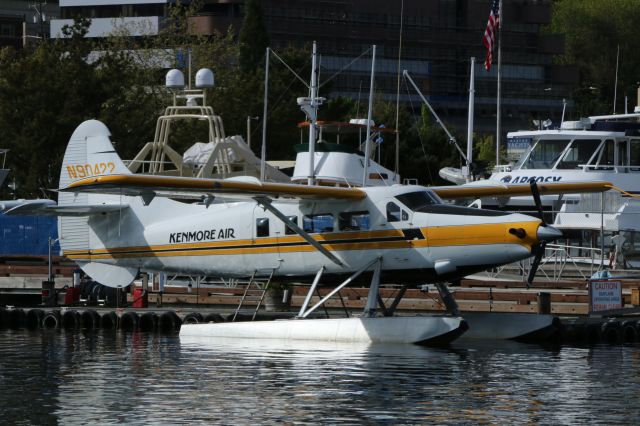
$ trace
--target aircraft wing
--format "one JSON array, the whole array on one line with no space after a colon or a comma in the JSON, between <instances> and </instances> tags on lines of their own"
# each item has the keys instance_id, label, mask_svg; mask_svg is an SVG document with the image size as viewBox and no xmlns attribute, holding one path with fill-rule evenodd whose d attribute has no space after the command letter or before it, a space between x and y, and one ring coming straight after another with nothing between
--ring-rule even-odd
<instances>
[{"instance_id":1,"label":"aircraft wing","mask_svg":"<svg viewBox=\"0 0 640 426\"><path fill-rule=\"evenodd\" d=\"M348 188L317 186L309 186L290 184L261 182L256 179L210 179L149 175L105 175L78 180L59 190L65 192L89 192L107 194L120 194L130 196L140 196L144 197L155 196L196 198L213 195L227 195L231 197L282 196L296 198L323 199L333 198L338 199L351 199L356 200L366 198L366 193L356 188Z\"/></svg>"},{"instance_id":2,"label":"aircraft wing","mask_svg":"<svg viewBox=\"0 0 640 426\"><path fill-rule=\"evenodd\" d=\"M520 184L510 184L486 181L480 181L461 185L429 187L443 199L470 198L494 197L531 196L531 189L530 184L526 183ZM595 181L593 182L570 182L538 183L537 185L541 195L586 193L597 192L604 192L613 188L611 183L603 181Z\"/></svg>"},{"instance_id":3,"label":"aircraft wing","mask_svg":"<svg viewBox=\"0 0 640 426\"><path fill-rule=\"evenodd\" d=\"M82 205L60 206L49 203L28 202L14 207L3 213L8 216L31 216L35 215L42 216L87 216L124 210L129 206L125 204L110 204L88 205Z\"/></svg>"}]
</instances>

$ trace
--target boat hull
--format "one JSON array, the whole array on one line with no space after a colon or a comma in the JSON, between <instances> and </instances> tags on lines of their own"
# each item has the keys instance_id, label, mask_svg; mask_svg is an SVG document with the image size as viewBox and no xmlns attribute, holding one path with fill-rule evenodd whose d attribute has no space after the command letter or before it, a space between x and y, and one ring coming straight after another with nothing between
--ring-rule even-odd
<instances>
[{"instance_id":1,"label":"boat hull","mask_svg":"<svg viewBox=\"0 0 640 426\"><path fill-rule=\"evenodd\" d=\"M226 323L185 324L181 327L180 337L234 338L243 339L262 339L324 341L362 343L397 343L431 345L439 345L446 344L456 339L466 331L467 323L460 317L426 316L419 317L344 318L338 319L294 319L284 320Z\"/></svg>"}]
</instances>

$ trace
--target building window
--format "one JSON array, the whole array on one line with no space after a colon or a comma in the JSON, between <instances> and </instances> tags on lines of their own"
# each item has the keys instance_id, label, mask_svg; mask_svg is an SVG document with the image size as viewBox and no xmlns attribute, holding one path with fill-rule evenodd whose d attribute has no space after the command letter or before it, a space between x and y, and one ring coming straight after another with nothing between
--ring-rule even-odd
<instances>
[{"instance_id":1,"label":"building window","mask_svg":"<svg viewBox=\"0 0 640 426\"><path fill-rule=\"evenodd\" d=\"M366 230L370 229L370 219L368 211L363 211L359 212L343 212L339 214L339 230L351 231Z\"/></svg>"},{"instance_id":2,"label":"building window","mask_svg":"<svg viewBox=\"0 0 640 426\"><path fill-rule=\"evenodd\" d=\"M6 24L2 24L0 27L0 36L5 37L13 37L15 34L14 26L12 25Z\"/></svg>"},{"instance_id":3,"label":"building window","mask_svg":"<svg viewBox=\"0 0 640 426\"><path fill-rule=\"evenodd\" d=\"M256 221L256 236L259 237L265 237L269 236L269 219L267 218L257 218Z\"/></svg>"},{"instance_id":4,"label":"building window","mask_svg":"<svg viewBox=\"0 0 640 426\"><path fill-rule=\"evenodd\" d=\"M333 215L328 213L323 214L309 215L303 216L303 227L304 231L311 233L328 232L333 232L334 225L333 220Z\"/></svg>"}]
</instances>

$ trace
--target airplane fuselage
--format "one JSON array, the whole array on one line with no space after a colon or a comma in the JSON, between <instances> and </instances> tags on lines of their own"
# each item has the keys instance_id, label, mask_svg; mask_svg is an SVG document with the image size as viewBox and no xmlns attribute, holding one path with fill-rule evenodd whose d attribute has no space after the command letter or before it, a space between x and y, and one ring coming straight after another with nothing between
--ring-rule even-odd
<instances>
[{"instance_id":1,"label":"airplane fuselage","mask_svg":"<svg viewBox=\"0 0 640 426\"><path fill-rule=\"evenodd\" d=\"M274 199L272 205L342 262L341 266L326 257L267 209L252 199L229 202L220 201L209 205L187 203L159 197L144 205L140 197L119 197L120 202L128 204L129 208L89 218L89 250L71 250L64 254L81 263L102 263L148 271L161 271L180 274L196 274L227 277L272 274L280 279L295 280L311 276L322 267L326 268L325 276L350 275L378 257L382 259L383 277L408 282L419 282L456 277L497 265L516 261L530 256L540 221L529 216L457 207L444 204L430 191L422 186L399 186L363 189L368 196L361 200ZM525 237L514 235L511 229L525 229Z\"/></svg>"}]
</instances>

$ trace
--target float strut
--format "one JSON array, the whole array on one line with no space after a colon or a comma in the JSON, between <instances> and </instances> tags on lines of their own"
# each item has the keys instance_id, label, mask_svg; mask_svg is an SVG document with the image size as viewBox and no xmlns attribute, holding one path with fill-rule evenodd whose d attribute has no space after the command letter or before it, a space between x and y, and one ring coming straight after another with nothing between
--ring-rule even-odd
<instances>
[{"instance_id":1,"label":"float strut","mask_svg":"<svg viewBox=\"0 0 640 426\"><path fill-rule=\"evenodd\" d=\"M356 272L352 275L323 298L299 317L305 318L311 313L321 306L334 295L351 282L355 279L362 273L368 269L376 263L380 264L383 258L378 257L367 264L362 268ZM379 265L377 269L378 271L378 279L379 277ZM375 270L373 275L376 276ZM377 300L375 297L373 301Z\"/></svg>"},{"instance_id":2,"label":"float strut","mask_svg":"<svg viewBox=\"0 0 640 426\"><path fill-rule=\"evenodd\" d=\"M438 283L434 283L446 308L451 314L455 316L459 316L459 310L458 305L453 295L449 289L446 283L442 282Z\"/></svg>"},{"instance_id":3,"label":"float strut","mask_svg":"<svg viewBox=\"0 0 640 426\"><path fill-rule=\"evenodd\" d=\"M385 309L383 306L384 312L384 316L387 317L393 316L398 305L401 299L402 299L408 288L408 284L403 284L398 293L395 297L390 307Z\"/></svg>"},{"instance_id":4,"label":"float strut","mask_svg":"<svg viewBox=\"0 0 640 426\"><path fill-rule=\"evenodd\" d=\"M302 317L306 309L317 286L322 275L325 270L325 266L322 266L319 271L318 271L310 288L302 305L298 314L298 317Z\"/></svg>"},{"instance_id":5,"label":"float strut","mask_svg":"<svg viewBox=\"0 0 640 426\"><path fill-rule=\"evenodd\" d=\"M381 269L382 258L378 256L375 266L368 295L367 300L364 311L364 317L375 317L376 313L376 310L379 298L380 271Z\"/></svg>"}]
</instances>

